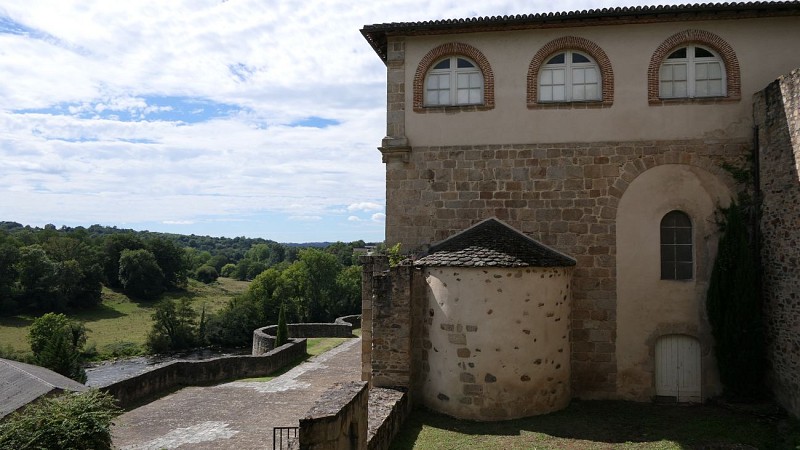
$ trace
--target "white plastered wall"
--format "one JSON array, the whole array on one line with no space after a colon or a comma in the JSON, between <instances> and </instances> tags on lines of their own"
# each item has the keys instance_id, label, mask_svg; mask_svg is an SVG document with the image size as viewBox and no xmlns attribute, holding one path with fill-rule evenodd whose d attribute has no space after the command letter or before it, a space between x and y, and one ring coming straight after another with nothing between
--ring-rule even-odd
<instances>
[{"instance_id":1,"label":"white plastered wall","mask_svg":"<svg viewBox=\"0 0 800 450\"><path fill-rule=\"evenodd\" d=\"M781 75L798 66L797 48L800 44L800 17L779 17L775 18L597 26L407 37L405 62L406 132L410 145L417 146L622 141L715 138L749 138L752 121L752 95ZM652 106L648 104L647 73L651 57L659 45L675 33L689 29L704 30L718 35L734 49L741 68L741 100L731 103ZM535 54L548 42L567 35L588 39L603 48L613 67L615 91L612 107L600 109L527 109L526 96L528 67ZM495 76L495 108L491 110L423 114L412 111L413 79L420 61L433 47L452 42L466 43L478 48L488 60Z\"/></svg>"},{"instance_id":2,"label":"white plastered wall","mask_svg":"<svg viewBox=\"0 0 800 450\"><path fill-rule=\"evenodd\" d=\"M644 172L633 181L622 196L617 214L617 385L618 395L623 399L645 401L654 396L654 346L658 337L670 334L683 334L695 337L701 342L702 394L704 398L718 393L720 388L713 353L713 344L705 310L705 297L716 251L719 234L715 214L720 206L725 207L730 203L731 193L724 183L706 170L686 165L670 164L655 167ZM692 280L660 280L660 222L664 215L673 210L684 211L692 219L695 266L695 274Z\"/></svg>"}]
</instances>

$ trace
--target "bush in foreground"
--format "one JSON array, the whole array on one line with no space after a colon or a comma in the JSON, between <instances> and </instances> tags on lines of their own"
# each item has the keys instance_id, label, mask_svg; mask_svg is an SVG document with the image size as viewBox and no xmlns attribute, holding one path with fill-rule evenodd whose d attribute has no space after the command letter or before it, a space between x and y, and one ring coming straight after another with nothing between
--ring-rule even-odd
<instances>
[{"instance_id":1,"label":"bush in foreground","mask_svg":"<svg viewBox=\"0 0 800 450\"><path fill-rule=\"evenodd\" d=\"M107 449L112 448L110 427L113 419L120 411L111 395L94 390L79 394L66 394L56 397L44 398L30 405L22 411L12 415L0 424L0 449Z\"/></svg>"}]
</instances>

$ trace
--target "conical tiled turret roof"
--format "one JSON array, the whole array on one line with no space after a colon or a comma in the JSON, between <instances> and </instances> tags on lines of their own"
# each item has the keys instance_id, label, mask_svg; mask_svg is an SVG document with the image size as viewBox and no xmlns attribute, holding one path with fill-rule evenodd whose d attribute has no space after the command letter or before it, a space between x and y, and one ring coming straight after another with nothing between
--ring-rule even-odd
<instances>
[{"instance_id":1,"label":"conical tiled turret roof","mask_svg":"<svg viewBox=\"0 0 800 450\"><path fill-rule=\"evenodd\" d=\"M495 218L489 218L431 247L427 254L414 262L414 266L427 267L437 266L456 267L553 267L574 266L577 262L570 257L534 240Z\"/></svg>"}]
</instances>

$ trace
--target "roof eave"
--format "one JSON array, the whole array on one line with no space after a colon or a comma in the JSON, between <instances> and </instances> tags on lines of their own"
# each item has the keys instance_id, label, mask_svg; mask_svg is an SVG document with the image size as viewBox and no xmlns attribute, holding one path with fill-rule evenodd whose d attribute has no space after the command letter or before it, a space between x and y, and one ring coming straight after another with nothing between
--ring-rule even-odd
<instances>
[{"instance_id":1,"label":"roof eave","mask_svg":"<svg viewBox=\"0 0 800 450\"><path fill-rule=\"evenodd\" d=\"M463 33L502 30L506 31L523 29L554 28L573 26L586 26L617 25L644 22L664 22L688 20L722 19L784 15L800 15L800 1L787 1L785 2L766 2L702 4L666 6L647 6L608 8L578 11L506 16L498 16L416 22L374 24L365 26L359 30L385 64L387 60L387 45L389 36L404 36Z\"/></svg>"}]
</instances>

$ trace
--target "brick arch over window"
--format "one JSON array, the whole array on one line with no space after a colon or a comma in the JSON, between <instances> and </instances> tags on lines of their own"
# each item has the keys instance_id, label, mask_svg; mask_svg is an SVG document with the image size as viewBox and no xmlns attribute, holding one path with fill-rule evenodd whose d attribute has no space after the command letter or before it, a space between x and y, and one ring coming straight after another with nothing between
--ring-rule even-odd
<instances>
[{"instance_id":1,"label":"brick arch over window","mask_svg":"<svg viewBox=\"0 0 800 450\"><path fill-rule=\"evenodd\" d=\"M413 111L422 113L460 110L469 111L493 109L495 104L494 77L491 67L487 59L480 50L468 44L462 43L447 43L430 50L422 59L418 65L413 82ZM434 63L447 56L458 56L459 54L473 60L477 65L483 76L483 103L479 105L447 106L424 107L424 83L426 75Z\"/></svg>"},{"instance_id":2,"label":"brick arch over window","mask_svg":"<svg viewBox=\"0 0 800 450\"><path fill-rule=\"evenodd\" d=\"M737 101L741 100L741 83L739 62L733 49L726 41L716 34L707 31L690 29L672 35L657 47L651 58L647 74L648 80L648 102L652 105L658 105L670 103L711 103ZM725 66L727 95L723 98L685 98L662 100L659 96L659 74L662 63L671 52L677 48L692 44L697 44L708 47L717 52Z\"/></svg>"},{"instance_id":3,"label":"brick arch over window","mask_svg":"<svg viewBox=\"0 0 800 450\"><path fill-rule=\"evenodd\" d=\"M563 108L565 103L570 103L575 107L609 107L613 104L614 90L614 77L611 63L605 52L595 43L584 38L572 36L566 36L551 41L543 46L536 54L530 62L527 77L527 104L529 109L552 108ZM538 98L539 72L546 58L560 51L577 50L587 53L598 65L602 81L602 99L598 102L583 102L539 103Z\"/></svg>"},{"instance_id":4,"label":"brick arch over window","mask_svg":"<svg viewBox=\"0 0 800 450\"><path fill-rule=\"evenodd\" d=\"M738 192L740 186L730 173L709 157L681 151L667 151L667 152L650 156L646 156L636 160L628 162L619 169L619 176L614 179L608 189L609 196L615 199L609 206L605 214L609 217L617 217L617 205L630 184L638 176L653 167L670 164L682 164L701 168L715 176L732 192Z\"/></svg>"}]
</instances>

